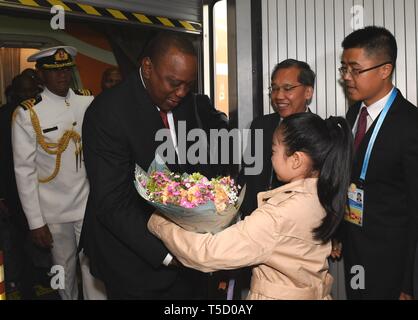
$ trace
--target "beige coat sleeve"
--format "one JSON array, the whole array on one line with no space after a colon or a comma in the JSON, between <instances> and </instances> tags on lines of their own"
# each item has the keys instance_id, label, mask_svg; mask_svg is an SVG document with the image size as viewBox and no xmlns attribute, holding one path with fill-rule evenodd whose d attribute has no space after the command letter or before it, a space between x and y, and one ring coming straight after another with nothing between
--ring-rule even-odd
<instances>
[{"instance_id":1,"label":"beige coat sleeve","mask_svg":"<svg viewBox=\"0 0 418 320\"><path fill-rule=\"evenodd\" d=\"M183 265L205 272L210 272L218 270L235 269L246 266L256 265L262 263L269 257L276 246L278 239L278 231L280 222L274 214L278 209L270 204L266 204L262 208L258 209L244 220L214 235L210 234L201 234L190 232L185 230L163 217L153 214L148 223L148 227L151 232L163 241L166 246L178 259Z\"/></svg>"}]
</instances>

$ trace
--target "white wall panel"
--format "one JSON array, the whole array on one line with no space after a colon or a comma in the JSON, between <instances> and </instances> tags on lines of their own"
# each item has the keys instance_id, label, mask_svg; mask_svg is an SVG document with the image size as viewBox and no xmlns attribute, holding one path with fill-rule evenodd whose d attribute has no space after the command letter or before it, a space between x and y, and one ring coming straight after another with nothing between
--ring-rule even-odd
<instances>
[{"instance_id":1,"label":"white wall panel","mask_svg":"<svg viewBox=\"0 0 418 320\"><path fill-rule=\"evenodd\" d=\"M307 58L306 62L309 64L314 71L317 69L316 51L315 26L316 21L315 16L315 2L313 1L305 0L306 10L305 21L306 19L306 46ZM317 94L316 89L313 97L310 107L313 112L316 112L317 100ZM302 19L302 17L299 18Z\"/></svg>"},{"instance_id":2,"label":"white wall panel","mask_svg":"<svg viewBox=\"0 0 418 320\"><path fill-rule=\"evenodd\" d=\"M332 115L344 115L348 106L338 72L342 52L341 43L345 36L355 29L370 25L384 26L395 35L398 45L398 57L394 77L394 83L413 104L417 105L418 51L418 37L417 33L418 25L418 9L417 0L262 0L263 24L263 78L265 96L264 102L264 113L273 112L266 92L270 82L271 71L276 63L288 58L293 58L306 61L317 74L315 93L310 108L321 116L326 117Z\"/></svg>"},{"instance_id":3,"label":"white wall panel","mask_svg":"<svg viewBox=\"0 0 418 320\"><path fill-rule=\"evenodd\" d=\"M296 1L294 0L287 0L286 3L286 15L287 23L286 27L285 32L287 35L287 56L292 56L297 57L297 36L296 25L298 17L296 13Z\"/></svg>"},{"instance_id":4,"label":"white wall panel","mask_svg":"<svg viewBox=\"0 0 418 320\"><path fill-rule=\"evenodd\" d=\"M406 55L405 22L405 18L404 1L397 0L399 1L395 1L394 12L394 34L397 41L398 49L398 53L396 71L396 86L400 89L403 94L406 94Z\"/></svg>"},{"instance_id":5,"label":"white wall panel","mask_svg":"<svg viewBox=\"0 0 418 320\"><path fill-rule=\"evenodd\" d=\"M384 9L383 0L375 0L373 1L374 23L376 25L384 25ZM366 1L367 4L370 1Z\"/></svg>"},{"instance_id":6,"label":"white wall panel","mask_svg":"<svg viewBox=\"0 0 418 320\"><path fill-rule=\"evenodd\" d=\"M297 39L296 46L297 44L297 59L302 61L306 61L306 21L305 17L306 11L305 0L296 0L296 6L295 10L296 18L296 29L295 31ZM303 14L303 18L300 18L299 13L302 12Z\"/></svg>"},{"instance_id":7,"label":"white wall panel","mask_svg":"<svg viewBox=\"0 0 418 320\"><path fill-rule=\"evenodd\" d=\"M416 40L416 7L415 0L405 0L405 41L406 63L405 61L406 74L405 78L406 84L406 90L404 93L410 101L416 103L417 99L417 62L416 49L417 45ZM415 41L410 41L407 39L412 39Z\"/></svg>"}]
</instances>

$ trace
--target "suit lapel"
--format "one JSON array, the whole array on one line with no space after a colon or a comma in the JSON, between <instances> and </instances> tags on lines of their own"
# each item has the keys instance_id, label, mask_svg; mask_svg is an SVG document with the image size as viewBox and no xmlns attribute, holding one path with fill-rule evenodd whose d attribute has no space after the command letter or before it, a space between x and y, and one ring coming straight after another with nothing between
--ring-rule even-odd
<instances>
[{"instance_id":1,"label":"suit lapel","mask_svg":"<svg viewBox=\"0 0 418 320\"><path fill-rule=\"evenodd\" d=\"M358 179L361 169L363 163L366 151L374 129L377 123L379 116L376 118L364 137L356 153L355 153L353 174L357 175ZM383 122L375 141L372 152L370 156L372 158L375 154L376 147L379 143L379 138L386 129L387 131L387 123L391 121L390 119L397 111L404 98L398 89L398 94L391 107L384 121ZM354 117L355 122L356 117Z\"/></svg>"},{"instance_id":2,"label":"suit lapel","mask_svg":"<svg viewBox=\"0 0 418 320\"><path fill-rule=\"evenodd\" d=\"M281 120L279 113L275 113L275 115L271 117L271 121L268 127L266 134L264 148L267 149L263 151L264 157L264 165L266 172L266 183L265 187L270 190L275 188L281 185L277 178L272 166L271 158L272 154L272 148L273 138L274 132L280 124Z\"/></svg>"},{"instance_id":3,"label":"suit lapel","mask_svg":"<svg viewBox=\"0 0 418 320\"><path fill-rule=\"evenodd\" d=\"M164 125L157 109L151 101L147 92L143 85L138 72L135 72L132 76L130 83L131 87L130 92L133 92L132 112L130 121L134 121L133 130L132 134L138 142L135 146L135 155L137 163L144 169L147 170L149 166L155 157L155 151L162 142L160 141L156 141L155 136L157 131L164 128Z\"/></svg>"},{"instance_id":4,"label":"suit lapel","mask_svg":"<svg viewBox=\"0 0 418 320\"><path fill-rule=\"evenodd\" d=\"M346 119L352 129L354 127L355 121L360 110L361 102L358 102L351 106L348 112L347 111Z\"/></svg>"}]
</instances>

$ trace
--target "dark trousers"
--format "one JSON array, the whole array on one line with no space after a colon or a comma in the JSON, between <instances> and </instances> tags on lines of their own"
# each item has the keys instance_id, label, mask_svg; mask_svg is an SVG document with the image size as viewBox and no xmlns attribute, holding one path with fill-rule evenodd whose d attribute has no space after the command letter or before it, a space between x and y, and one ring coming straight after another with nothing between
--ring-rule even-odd
<instances>
[{"instance_id":1,"label":"dark trousers","mask_svg":"<svg viewBox=\"0 0 418 320\"><path fill-rule=\"evenodd\" d=\"M183 268L182 267L175 281L170 286L163 290L152 291L142 290L133 293L127 291L123 288L114 285L104 280L107 294L109 300L203 300L208 299L208 287L209 275L189 269Z\"/></svg>"}]
</instances>

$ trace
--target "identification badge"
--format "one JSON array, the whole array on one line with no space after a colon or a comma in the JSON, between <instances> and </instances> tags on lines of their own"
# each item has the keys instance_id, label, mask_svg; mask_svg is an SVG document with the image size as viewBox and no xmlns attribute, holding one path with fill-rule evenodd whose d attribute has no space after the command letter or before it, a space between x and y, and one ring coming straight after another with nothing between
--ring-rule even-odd
<instances>
[{"instance_id":1,"label":"identification badge","mask_svg":"<svg viewBox=\"0 0 418 320\"><path fill-rule=\"evenodd\" d=\"M364 198L364 190L358 187L354 184L351 184L348 191L348 206L346 207L346 211L344 217L345 220L358 226L363 226Z\"/></svg>"}]
</instances>

